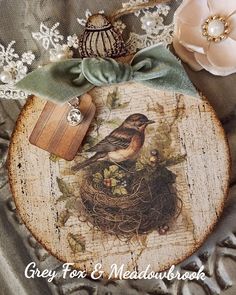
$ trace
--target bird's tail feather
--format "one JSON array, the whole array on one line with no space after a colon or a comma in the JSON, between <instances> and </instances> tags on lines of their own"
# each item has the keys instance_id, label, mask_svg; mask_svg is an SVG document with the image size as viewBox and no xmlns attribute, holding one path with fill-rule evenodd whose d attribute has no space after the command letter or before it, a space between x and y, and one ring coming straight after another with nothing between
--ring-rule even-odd
<instances>
[{"instance_id":1,"label":"bird's tail feather","mask_svg":"<svg viewBox=\"0 0 236 295\"><path fill-rule=\"evenodd\" d=\"M93 163L94 163L99 159L103 157L103 154L102 153L98 153L96 154L90 158L81 163L79 163L75 165L71 168L74 171L78 171L92 164Z\"/></svg>"}]
</instances>

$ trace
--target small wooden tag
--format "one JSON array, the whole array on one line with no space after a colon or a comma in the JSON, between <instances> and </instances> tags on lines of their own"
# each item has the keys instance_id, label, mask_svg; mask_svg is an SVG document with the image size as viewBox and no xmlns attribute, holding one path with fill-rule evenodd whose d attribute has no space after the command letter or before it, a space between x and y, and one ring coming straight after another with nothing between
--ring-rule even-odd
<instances>
[{"instance_id":1,"label":"small wooden tag","mask_svg":"<svg viewBox=\"0 0 236 295\"><path fill-rule=\"evenodd\" d=\"M76 126L72 126L68 123L67 118L68 114L72 107L67 103L62 105L58 105L51 102L47 102L31 134L29 139L30 143L38 147L64 159L70 161L74 159L91 123L94 116L96 108L92 101L92 97L88 94L84 94L80 99L79 109L83 115L83 119L80 124Z\"/></svg>"}]
</instances>

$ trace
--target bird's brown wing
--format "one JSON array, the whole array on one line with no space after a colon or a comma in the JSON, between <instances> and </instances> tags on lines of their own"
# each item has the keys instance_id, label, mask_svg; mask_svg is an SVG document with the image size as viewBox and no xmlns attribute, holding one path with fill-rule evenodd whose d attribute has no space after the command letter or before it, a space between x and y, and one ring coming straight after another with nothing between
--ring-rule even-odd
<instances>
[{"instance_id":1,"label":"bird's brown wing","mask_svg":"<svg viewBox=\"0 0 236 295\"><path fill-rule=\"evenodd\" d=\"M134 134L134 130L126 128L120 127L116 129L111 133L111 134L106 137L96 145L87 151L90 152L108 152L115 151L121 149L126 149L130 145L132 138Z\"/></svg>"}]
</instances>

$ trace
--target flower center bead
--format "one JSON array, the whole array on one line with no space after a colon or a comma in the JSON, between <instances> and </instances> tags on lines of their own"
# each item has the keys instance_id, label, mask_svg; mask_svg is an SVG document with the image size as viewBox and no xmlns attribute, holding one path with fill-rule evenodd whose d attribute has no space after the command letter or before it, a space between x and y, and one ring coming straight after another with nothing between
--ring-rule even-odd
<instances>
[{"instance_id":1,"label":"flower center bead","mask_svg":"<svg viewBox=\"0 0 236 295\"><path fill-rule=\"evenodd\" d=\"M202 27L202 33L208 40L209 41L219 42L227 38L229 33L229 24L226 19L226 18L220 16L216 16L216 15L208 18L205 22Z\"/></svg>"},{"instance_id":2,"label":"flower center bead","mask_svg":"<svg viewBox=\"0 0 236 295\"><path fill-rule=\"evenodd\" d=\"M219 20L213 20L209 22L208 27L208 34L213 37L217 37L221 36L224 32L225 31L225 27L223 22Z\"/></svg>"}]
</instances>

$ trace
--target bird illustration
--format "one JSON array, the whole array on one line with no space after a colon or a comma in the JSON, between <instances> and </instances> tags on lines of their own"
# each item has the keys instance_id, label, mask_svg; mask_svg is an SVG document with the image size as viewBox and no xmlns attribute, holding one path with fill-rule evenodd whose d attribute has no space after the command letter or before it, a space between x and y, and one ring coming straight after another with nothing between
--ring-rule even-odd
<instances>
[{"instance_id":1,"label":"bird illustration","mask_svg":"<svg viewBox=\"0 0 236 295\"><path fill-rule=\"evenodd\" d=\"M136 158L145 141L145 130L148 125L156 122L148 119L145 115L137 113L138 114L133 114L126 118L124 122L96 145L88 150L86 152L96 152L93 156L83 162L76 165L72 167L72 170L78 171L98 161L109 161L119 163L127 160L131 160Z\"/></svg>"}]
</instances>

